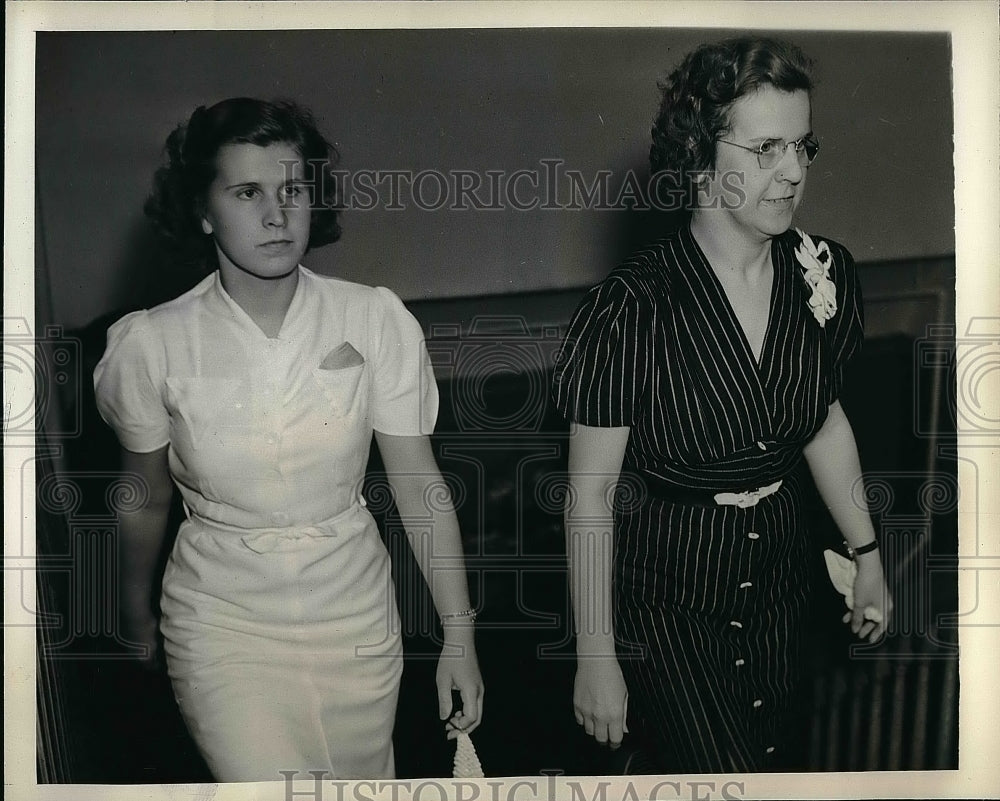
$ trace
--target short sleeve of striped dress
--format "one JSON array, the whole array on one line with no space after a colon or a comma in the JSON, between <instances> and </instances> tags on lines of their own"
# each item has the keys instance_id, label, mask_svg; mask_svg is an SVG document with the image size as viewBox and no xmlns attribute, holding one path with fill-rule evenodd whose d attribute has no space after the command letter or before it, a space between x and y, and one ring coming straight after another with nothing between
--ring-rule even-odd
<instances>
[{"instance_id":1,"label":"short sleeve of striped dress","mask_svg":"<svg viewBox=\"0 0 1000 801\"><path fill-rule=\"evenodd\" d=\"M567 335L557 356L553 379L553 396L556 407L567 419L587 426L602 427L632 426L635 421L644 390L649 352L647 333L649 322L640 299L622 275L614 273L587 293L571 319Z\"/></svg>"},{"instance_id":2,"label":"short sleeve of striped dress","mask_svg":"<svg viewBox=\"0 0 1000 801\"><path fill-rule=\"evenodd\" d=\"M847 249L828 239L833 259L830 278L837 288L837 312L825 327L827 358L826 403L830 404L840 396L846 372L853 359L859 354L862 347L864 323L862 294L853 257Z\"/></svg>"}]
</instances>

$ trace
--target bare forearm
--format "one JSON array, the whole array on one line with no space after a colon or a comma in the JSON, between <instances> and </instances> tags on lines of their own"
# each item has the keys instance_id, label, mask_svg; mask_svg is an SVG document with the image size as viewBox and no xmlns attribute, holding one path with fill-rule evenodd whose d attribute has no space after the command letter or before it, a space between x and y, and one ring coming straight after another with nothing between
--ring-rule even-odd
<instances>
[{"instance_id":1,"label":"bare forearm","mask_svg":"<svg viewBox=\"0 0 1000 801\"><path fill-rule=\"evenodd\" d=\"M441 477L437 475L390 475L398 510L417 564L429 587L436 610L443 619L445 635L449 640L472 634L472 616L450 617L457 613L468 612L471 607L460 530L450 497Z\"/></svg>"},{"instance_id":2,"label":"bare forearm","mask_svg":"<svg viewBox=\"0 0 1000 801\"><path fill-rule=\"evenodd\" d=\"M174 489L169 475L166 447L150 453L136 453L123 449L121 453L123 473L136 479L144 487L145 503L134 511L119 513L119 585L121 589L123 610L128 615L139 617L152 613L152 589L156 581L156 573L164 541Z\"/></svg>"},{"instance_id":3,"label":"bare forearm","mask_svg":"<svg viewBox=\"0 0 1000 801\"><path fill-rule=\"evenodd\" d=\"M121 515L119 521L119 584L124 611L139 615L151 611L153 589L157 578L156 573L164 541L169 513L169 504L151 504L136 512Z\"/></svg>"},{"instance_id":4,"label":"bare forearm","mask_svg":"<svg viewBox=\"0 0 1000 801\"><path fill-rule=\"evenodd\" d=\"M436 516L432 521L422 520L418 523L404 521L408 539L422 574L427 582L437 609L443 614L468 610L470 603L464 564L464 558L456 522Z\"/></svg>"},{"instance_id":5,"label":"bare forearm","mask_svg":"<svg viewBox=\"0 0 1000 801\"><path fill-rule=\"evenodd\" d=\"M565 521L566 525L570 588L578 656L613 655L615 651L612 608L613 520L602 501L578 496L576 507L567 511Z\"/></svg>"},{"instance_id":6,"label":"bare forearm","mask_svg":"<svg viewBox=\"0 0 1000 801\"><path fill-rule=\"evenodd\" d=\"M620 477L629 431L627 427L601 429L573 424L571 428L570 447L568 463L569 487L565 517L570 586L578 655L613 655L615 651L612 606L612 585L614 514L611 500Z\"/></svg>"},{"instance_id":7,"label":"bare forearm","mask_svg":"<svg viewBox=\"0 0 1000 801\"><path fill-rule=\"evenodd\" d=\"M835 404L824 426L805 449L805 456L820 495L846 541L854 548L870 543L875 539L875 532L864 496L861 467L853 431L839 404ZM875 551L858 557L859 565L876 562L879 554Z\"/></svg>"},{"instance_id":8,"label":"bare forearm","mask_svg":"<svg viewBox=\"0 0 1000 801\"><path fill-rule=\"evenodd\" d=\"M395 497L397 507L416 561L429 587L439 615L471 628L469 619L446 617L471 609L461 537L450 493L439 471L427 437L390 436L376 432L376 438Z\"/></svg>"}]
</instances>

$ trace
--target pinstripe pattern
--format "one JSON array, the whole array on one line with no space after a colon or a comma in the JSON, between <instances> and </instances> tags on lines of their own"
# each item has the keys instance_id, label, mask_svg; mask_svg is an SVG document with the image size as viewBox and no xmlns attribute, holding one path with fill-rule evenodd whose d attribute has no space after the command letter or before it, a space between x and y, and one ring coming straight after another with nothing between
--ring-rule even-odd
<instances>
[{"instance_id":1,"label":"pinstripe pattern","mask_svg":"<svg viewBox=\"0 0 1000 801\"><path fill-rule=\"evenodd\" d=\"M800 238L792 230L772 240L773 281L770 316L758 364L714 273L686 227L637 253L587 293L573 319L554 376L555 405L569 418L590 426L631 426L623 472L638 477L651 493L617 514L615 560L616 630L619 641L643 645L644 658L621 660L631 696L655 737L662 769L677 773L766 770L795 680L808 586L807 544L793 471L801 461L803 447L823 423L829 404L838 396L845 365L862 344L862 303L850 253L832 241L831 278L838 287L838 313L821 329L807 306L809 295L793 252ZM681 505L658 499L682 492L742 491L768 484L783 478L782 490L749 508Z\"/></svg>"}]
</instances>

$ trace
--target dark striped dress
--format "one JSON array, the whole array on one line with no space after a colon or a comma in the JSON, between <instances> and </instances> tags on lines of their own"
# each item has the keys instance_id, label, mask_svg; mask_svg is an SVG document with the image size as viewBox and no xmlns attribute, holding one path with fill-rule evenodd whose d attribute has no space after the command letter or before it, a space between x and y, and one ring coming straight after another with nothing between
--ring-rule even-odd
<instances>
[{"instance_id":1,"label":"dark striped dress","mask_svg":"<svg viewBox=\"0 0 1000 801\"><path fill-rule=\"evenodd\" d=\"M853 261L844 247L828 241L833 260L829 275L837 288L837 313L821 327L808 305L810 291L794 252L801 239L793 229L772 240L773 280L770 315L758 364L719 282L687 227L635 254L586 295L573 318L555 370L554 397L564 416L587 426L630 426L615 524L615 623L620 661L630 693L629 707L644 719L658 769L664 772L719 772L768 770L780 755L783 726L798 671L809 578L808 542L793 473L802 460L803 447L823 424L830 403L837 399L847 362L859 349L862 338L862 304ZM762 488L783 479L779 491L746 508L713 504L712 494Z\"/></svg>"}]
</instances>

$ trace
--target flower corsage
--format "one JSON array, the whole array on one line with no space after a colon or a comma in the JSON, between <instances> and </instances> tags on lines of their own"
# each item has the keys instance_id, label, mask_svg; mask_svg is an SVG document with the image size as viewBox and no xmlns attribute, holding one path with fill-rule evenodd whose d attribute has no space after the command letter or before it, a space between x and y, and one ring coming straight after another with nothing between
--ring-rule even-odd
<instances>
[{"instance_id":1,"label":"flower corsage","mask_svg":"<svg viewBox=\"0 0 1000 801\"><path fill-rule=\"evenodd\" d=\"M826 322L837 313L836 286L828 276L833 257L826 241L821 241L816 245L809 235L799 229L795 229L801 239L801 243L794 253L804 270L803 276L811 292L808 304L819 325L824 328Z\"/></svg>"}]
</instances>

